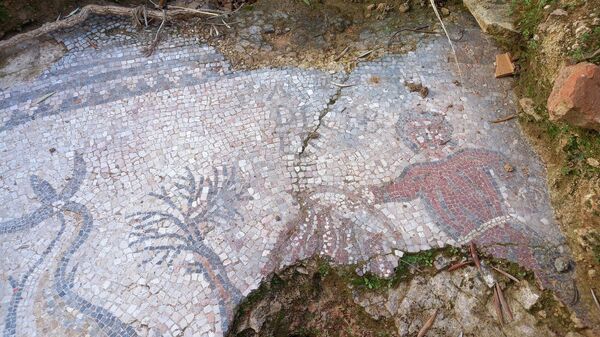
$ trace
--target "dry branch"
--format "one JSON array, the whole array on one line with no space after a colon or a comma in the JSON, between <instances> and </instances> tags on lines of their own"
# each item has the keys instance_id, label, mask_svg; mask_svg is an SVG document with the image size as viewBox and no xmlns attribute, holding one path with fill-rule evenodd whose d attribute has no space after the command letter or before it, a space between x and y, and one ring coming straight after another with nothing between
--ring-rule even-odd
<instances>
[{"instance_id":1,"label":"dry branch","mask_svg":"<svg viewBox=\"0 0 600 337\"><path fill-rule=\"evenodd\" d=\"M512 114L495 120L490 121L490 122L495 124L500 123L511 120L517 117L517 115L516 114Z\"/></svg>"},{"instance_id":2,"label":"dry branch","mask_svg":"<svg viewBox=\"0 0 600 337\"><path fill-rule=\"evenodd\" d=\"M498 320L501 325L504 323L504 319L503 315L500 301L498 292L496 287L494 287L493 294L493 298L494 306L497 316Z\"/></svg>"},{"instance_id":3,"label":"dry branch","mask_svg":"<svg viewBox=\"0 0 600 337\"><path fill-rule=\"evenodd\" d=\"M462 262L458 263L457 263L449 267L448 270L450 272L459 269L468 265L472 263L473 261L470 260Z\"/></svg>"},{"instance_id":4,"label":"dry branch","mask_svg":"<svg viewBox=\"0 0 600 337\"><path fill-rule=\"evenodd\" d=\"M417 335L417 337L424 337L428 331L433 325L433 324L435 321L438 311L438 309L435 309L433 313L420 330Z\"/></svg>"},{"instance_id":5,"label":"dry branch","mask_svg":"<svg viewBox=\"0 0 600 337\"><path fill-rule=\"evenodd\" d=\"M481 264L478 255L475 243L471 242L469 246L471 256L476 266L480 271L481 269Z\"/></svg>"},{"instance_id":6,"label":"dry branch","mask_svg":"<svg viewBox=\"0 0 600 337\"><path fill-rule=\"evenodd\" d=\"M498 297L503 310L507 313L508 317L512 320L514 320L514 317L509 305L505 298L502 290L498 283L495 284L497 291Z\"/></svg>"},{"instance_id":7,"label":"dry branch","mask_svg":"<svg viewBox=\"0 0 600 337\"><path fill-rule=\"evenodd\" d=\"M504 271L499 268L492 266L492 268L501 274L505 276L515 282L518 283L520 282L517 278L510 274Z\"/></svg>"},{"instance_id":8,"label":"dry branch","mask_svg":"<svg viewBox=\"0 0 600 337\"><path fill-rule=\"evenodd\" d=\"M36 38L61 29L72 27L85 21L91 14L98 15L127 16L136 17L136 11L140 9L110 5L105 6L97 5L87 5L81 9L78 13L62 20L46 23L41 27L31 31L14 36L8 40L0 41L0 50L5 50L10 47L13 47L28 40ZM166 11L166 20L171 21L192 17L204 16L213 17L219 16L224 14L207 11L203 11L179 8ZM164 16L162 10L148 9L144 11L144 19L151 18L163 20Z\"/></svg>"}]
</instances>

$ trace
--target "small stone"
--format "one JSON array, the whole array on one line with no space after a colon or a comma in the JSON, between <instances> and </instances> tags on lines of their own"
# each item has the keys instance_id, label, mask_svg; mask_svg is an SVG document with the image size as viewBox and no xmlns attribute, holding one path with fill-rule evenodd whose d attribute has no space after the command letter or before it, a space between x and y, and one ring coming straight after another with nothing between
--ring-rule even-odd
<instances>
[{"instance_id":1,"label":"small stone","mask_svg":"<svg viewBox=\"0 0 600 337\"><path fill-rule=\"evenodd\" d=\"M451 260L440 254L435 259L433 263L437 271L441 270L447 267L451 262Z\"/></svg>"},{"instance_id":2,"label":"small stone","mask_svg":"<svg viewBox=\"0 0 600 337\"><path fill-rule=\"evenodd\" d=\"M598 168L599 166L600 168L600 161L596 160L598 159L593 158L589 157L591 158L587 158L586 161L590 166Z\"/></svg>"},{"instance_id":3,"label":"small stone","mask_svg":"<svg viewBox=\"0 0 600 337\"><path fill-rule=\"evenodd\" d=\"M564 336L567 337L584 337L584 336L576 332L572 331L568 333Z\"/></svg>"},{"instance_id":4,"label":"small stone","mask_svg":"<svg viewBox=\"0 0 600 337\"><path fill-rule=\"evenodd\" d=\"M543 118L535 112L535 104L533 100L529 98L523 98L519 100L519 103L523 112L528 115L533 117L536 121L539 121Z\"/></svg>"},{"instance_id":5,"label":"small stone","mask_svg":"<svg viewBox=\"0 0 600 337\"><path fill-rule=\"evenodd\" d=\"M566 11L562 9L556 9L549 14L552 16L564 16L568 15L567 11Z\"/></svg>"},{"instance_id":6,"label":"small stone","mask_svg":"<svg viewBox=\"0 0 600 337\"><path fill-rule=\"evenodd\" d=\"M555 258L554 264L556 271L560 273L566 272L569 268L570 262L568 258L564 257L560 257L556 259Z\"/></svg>"},{"instance_id":7,"label":"small stone","mask_svg":"<svg viewBox=\"0 0 600 337\"><path fill-rule=\"evenodd\" d=\"M588 274L589 278L593 279L594 277L595 279L596 274L596 270L594 269L590 269L589 271L588 269Z\"/></svg>"},{"instance_id":8,"label":"small stone","mask_svg":"<svg viewBox=\"0 0 600 337\"><path fill-rule=\"evenodd\" d=\"M514 167L510 164L509 163L505 163L504 166L504 170L509 173L514 171Z\"/></svg>"},{"instance_id":9,"label":"small stone","mask_svg":"<svg viewBox=\"0 0 600 337\"><path fill-rule=\"evenodd\" d=\"M267 34L271 34L275 32L275 29L273 25L271 24L267 24L263 26L263 33Z\"/></svg>"},{"instance_id":10,"label":"small stone","mask_svg":"<svg viewBox=\"0 0 600 337\"><path fill-rule=\"evenodd\" d=\"M296 269L297 272L304 275L308 275L309 274L307 269L306 268L302 266L298 266Z\"/></svg>"},{"instance_id":11,"label":"small stone","mask_svg":"<svg viewBox=\"0 0 600 337\"><path fill-rule=\"evenodd\" d=\"M494 287L496 283L496 279L495 278L488 267L484 264L486 263L481 262L481 267L480 272L484 281L486 285L490 288Z\"/></svg>"},{"instance_id":12,"label":"small stone","mask_svg":"<svg viewBox=\"0 0 600 337\"><path fill-rule=\"evenodd\" d=\"M405 13L409 11L410 11L410 4L407 2L403 3L398 6L398 11L401 13Z\"/></svg>"},{"instance_id":13,"label":"small stone","mask_svg":"<svg viewBox=\"0 0 600 337\"><path fill-rule=\"evenodd\" d=\"M444 7L442 7L441 10L441 14L444 16L448 16L450 14L450 10Z\"/></svg>"},{"instance_id":14,"label":"small stone","mask_svg":"<svg viewBox=\"0 0 600 337\"><path fill-rule=\"evenodd\" d=\"M584 322L577 316L575 312L572 312L570 316L570 318L576 328L583 328L586 326Z\"/></svg>"},{"instance_id":15,"label":"small stone","mask_svg":"<svg viewBox=\"0 0 600 337\"><path fill-rule=\"evenodd\" d=\"M530 310L537 302L540 297L540 295L538 291L530 286L528 282L521 280L519 289L514 293L515 300L521 304L525 310Z\"/></svg>"},{"instance_id":16,"label":"small stone","mask_svg":"<svg viewBox=\"0 0 600 337\"><path fill-rule=\"evenodd\" d=\"M541 318L545 318L547 317L547 313L543 310L542 310L537 313L539 317L540 316Z\"/></svg>"}]
</instances>

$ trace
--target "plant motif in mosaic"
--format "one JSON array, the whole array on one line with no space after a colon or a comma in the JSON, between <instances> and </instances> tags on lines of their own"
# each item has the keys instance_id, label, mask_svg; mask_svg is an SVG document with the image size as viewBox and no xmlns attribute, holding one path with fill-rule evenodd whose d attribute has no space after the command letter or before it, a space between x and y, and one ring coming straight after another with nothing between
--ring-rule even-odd
<instances>
[{"instance_id":1,"label":"plant motif in mosaic","mask_svg":"<svg viewBox=\"0 0 600 337\"><path fill-rule=\"evenodd\" d=\"M342 189L327 186L320 188L300 198L302 214L296 219L290 221L280 235L267 263L263 268L263 273L267 274L275 269L282 268L299 260L309 258L314 255L330 257L334 263L349 264L370 261L375 263L368 263L370 271L383 275L391 274L396 263L390 259L373 258L391 253L394 248L405 248L401 233L395 229L392 222L379 210L364 202L364 196L352 193Z\"/></svg>"},{"instance_id":2,"label":"plant motif in mosaic","mask_svg":"<svg viewBox=\"0 0 600 337\"><path fill-rule=\"evenodd\" d=\"M35 174L30 177L31 187L42 205L35 211L24 217L6 222L0 224L0 234L5 234L32 229L44 221L51 219L59 220L60 226L59 231L36 261L18 281L12 278L8 279L13 289L13 294L5 320L4 337L15 336L17 328L16 320L18 307L22 299L23 288L29 278L42 263L45 258L52 250L63 235L66 227L65 216L77 215L74 219L82 219L82 225L66 250L60 254L58 265L54 273L54 290L67 306L78 311L97 323L101 330L109 336L129 337L138 336L133 328L125 324L107 310L86 300L77 294L74 289L74 280L78 265L70 266L73 254L81 247L88 237L93 225L93 218L86 206L71 200L80 187L86 175L85 161L81 155L75 154L73 175L64 188L59 192L48 182Z\"/></svg>"},{"instance_id":3,"label":"plant motif in mosaic","mask_svg":"<svg viewBox=\"0 0 600 337\"><path fill-rule=\"evenodd\" d=\"M138 252L150 254L143 262L170 265L182 253L191 253L195 256L193 262L185 261L188 273L201 273L209 283L213 291L218 293L222 327L224 332L232 315L232 309L242 298L241 293L231 281L220 258L205 240L206 234L217 226L225 226L244 220L238 209L239 203L251 199L247 185L237 183L235 167L230 169L226 167L220 172L216 168L212 177L208 178L201 176L197 179L188 168L186 176L180 176L172 191L168 191L162 186L160 193L151 193L150 196L161 201L168 211L150 211L138 212L129 216L133 229L130 240L130 246L136 248Z\"/></svg>"}]
</instances>

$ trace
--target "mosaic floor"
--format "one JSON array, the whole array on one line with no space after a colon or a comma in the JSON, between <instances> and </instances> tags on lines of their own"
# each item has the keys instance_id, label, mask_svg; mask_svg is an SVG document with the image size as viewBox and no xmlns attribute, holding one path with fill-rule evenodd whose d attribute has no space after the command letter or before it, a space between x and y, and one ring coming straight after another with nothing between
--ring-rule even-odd
<instances>
[{"instance_id":1,"label":"mosaic floor","mask_svg":"<svg viewBox=\"0 0 600 337\"><path fill-rule=\"evenodd\" d=\"M139 50L147 42L139 40L127 21L94 18L78 28L54 34L69 50L59 61L32 82L15 85L0 94L0 254L0 323L6 336L222 336L237 303L258 285L264 276L299 259L320 253L338 263L358 263L359 270L389 275L403 253L475 241L486 252L521 263L537 272L544 285L558 290L572 275L554 272L554 258L568 255L549 206L544 168L523 137L514 121L495 124L489 122L515 112L509 79L493 79L494 46L475 29L466 30L466 42L457 44L463 77L458 76L443 37L427 38L414 52L361 63L349 74L293 68L234 71L218 51L194 39L171 33L151 58L144 57ZM405 82L421 82L430 89L426 99L406 89Z\"/></svg>"}]
</instances>

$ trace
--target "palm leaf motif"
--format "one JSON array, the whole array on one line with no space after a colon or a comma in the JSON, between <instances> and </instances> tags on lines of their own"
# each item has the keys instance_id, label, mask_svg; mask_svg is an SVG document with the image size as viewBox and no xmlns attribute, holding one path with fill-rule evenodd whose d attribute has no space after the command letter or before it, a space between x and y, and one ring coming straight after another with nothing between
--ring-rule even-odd
<instances>
[{"instance_id":1,"label":"palm leaf motif","mask_svg":"<svg viewBox=\"0 0 600 337\"><path fill-rule=\"evenodd\" d=\"M58 220L60 227L58 232L32 266L22 275L17 279L9 275L9 282L13 289L13 294L5 318L4 337L16 336L17 330L17 314L20 303L23 299L23 292L27 282L64 235L66 228L65 211L80 214L83 219L83 224L70 244L69 249L61 253L60 262L54 273L54 287L56 292L66 305L77 310L97 323L101 329L108 335L117 335L131 337L137 336L135 330L121 321L106 309L91 303L77 294L74 288L74 280L78 265L68 268L73 254L85 242L93 225L93 219L86 206L70 200L79 189L86 175L86 169L85 162L81 154L75 154L73 172L68 182L59 193L49 182L36 175L30 175L30 184L41 205L31 213L19 218L0 223L0 234L9 234L33 229L43 222L50 219ZM57 205L52 205L58 201Z\"/></svg>"},{"instance_id":2,"label":"palm leaf motif","mask_svg":"<svg viewBox=\"0 0 600 337\"><path fill-rule=\"evenodd\" d=\"M134 213L128 217L133 228L130 238L130 246L136 248L139 253L150 252L143 263L151 263L172 265L175 259L183 252L192 253L194 257L193 261L186 261L186 270L191 273L201 273L209 283L212 290L218 293L222 328L225 332L234 307L241 299L241 293L232 283L220 258L205 241L206 234L218 227L226 227L244 220L238 209L240 203L252 199L248 192L248 185L236 183L236 169L224 167L220 172L215 167L212 177L201 176L197 179L188 167L185 174L177 179L172 190L168 191L163 186L158 193L152 193L148 195L162 202L166 211L148 211Z\"/></svg>"}]
</instances>

